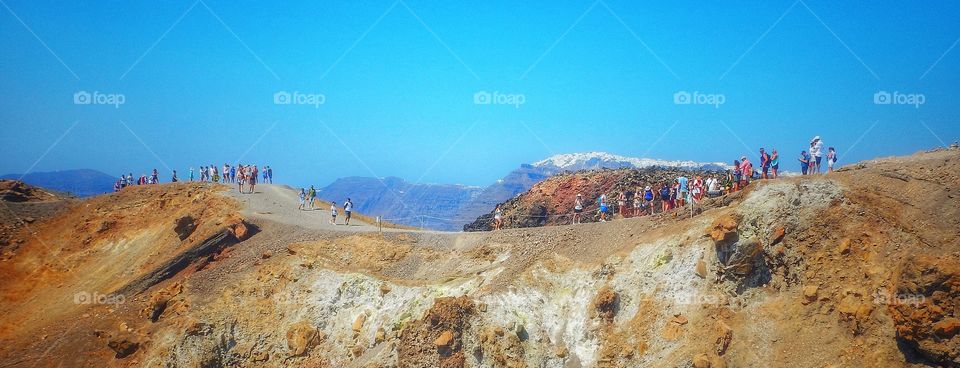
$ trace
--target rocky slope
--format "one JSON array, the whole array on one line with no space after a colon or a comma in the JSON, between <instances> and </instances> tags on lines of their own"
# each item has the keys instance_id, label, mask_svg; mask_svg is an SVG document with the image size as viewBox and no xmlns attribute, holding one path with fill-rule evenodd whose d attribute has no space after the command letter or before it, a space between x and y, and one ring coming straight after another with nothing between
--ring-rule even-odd
<instances>
[{"instance_id":1,"label":"rocky slope","mask_svg":"<svg viewBox=\"0 0 960 368\"><path fill-rule=\"evenodd\" d=\"M237 203L211 185L159 185L84 202L34 226L36 240L24 231L25 244L0 266L5 282L0 290L0 366L199 367L526 367L735 367L740 366L861 367L960 366L960 233L960 151L950 150L865 162L829 175L766 181L721 201L691 218L668 214L606 222L470 233L327 231L311 230L268 219L275 214L237 220ZM238 239L213 254L185 252L227 228ZM74 302L77 291L106 293L94 303ZM184 268L168 268L171 259L206 260ZM189 214L197 228L183 239L182 217ZM240 237L235 231L239 224L258 229Z\"/></svg>"}]
</instances>

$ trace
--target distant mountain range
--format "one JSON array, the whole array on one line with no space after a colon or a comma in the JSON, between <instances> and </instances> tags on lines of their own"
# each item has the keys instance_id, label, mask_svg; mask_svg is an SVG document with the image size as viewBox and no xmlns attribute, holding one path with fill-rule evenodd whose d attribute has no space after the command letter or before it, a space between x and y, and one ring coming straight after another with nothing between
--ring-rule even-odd
<instances>
[{"instance_id":1,"label":"distant mountain range","mask_svg":"<svg viewBox=\"0 0 960 368\"><path fill-rule=\"evenodd\" d=\"M493 207L531 189L536 184L555 174L570 171L628 168L650 168L657 167L696 170L726 170L727 166L721 163L705 163L624 157L603 152L587 152L555 155L533 164L523 164L492 185L484 188L459 185L410 183L398 178L347 177L339 179L318 191L318 196L324 200L342 203L347 197L351 198L359 212L374 216L381 216L391 222L440 230L458 231L481 215L489 213Z\"/></svg>"},{"instance_id":2,"label":"distant mountain range","mask_svg":"<svg viewBox=\"0 0 960 368\"><path fill-rule=\"evenodd\" d=\"M105 193L112 192L113 188L113 184L117 179L112 176L96 170L88 169L79 169L75 170L70 170L47 172L37 172L31 173L21 176L21 174L8 174L0 176L0 179L19 179L28 184L60 192L65 192L80 197L87 197Z\"/></svg>"}]
</instances>

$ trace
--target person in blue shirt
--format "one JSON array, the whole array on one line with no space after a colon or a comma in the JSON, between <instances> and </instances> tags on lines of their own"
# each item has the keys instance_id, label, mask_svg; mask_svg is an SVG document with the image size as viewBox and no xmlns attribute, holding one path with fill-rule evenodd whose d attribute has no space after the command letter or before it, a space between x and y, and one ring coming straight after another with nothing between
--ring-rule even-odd
<instances>
[{"instance_id":1,"label":"person in blue shirt","mask_svg":"<svg viewBox=\"0 0 960 368\"><path fill-rule=\"evenodd\" d=\"M677 200L677 207L683 207L687 198L689 192L688 187L688 180L689 179L682 175L677 178L678 187Z\"/></svg>"},{"instance_id":2,"label":"person in blue shirt","mask_svg":"<svg viewBox=\"0 0 960 368\"><path fill-rule=\"evenodd\" d=\"M810 160L811 158L807 151L802 151L800 156L798 160L799 160L801 167L801 171L802 175L807 175L810 164Z\"/></svg>"}]
</instances>

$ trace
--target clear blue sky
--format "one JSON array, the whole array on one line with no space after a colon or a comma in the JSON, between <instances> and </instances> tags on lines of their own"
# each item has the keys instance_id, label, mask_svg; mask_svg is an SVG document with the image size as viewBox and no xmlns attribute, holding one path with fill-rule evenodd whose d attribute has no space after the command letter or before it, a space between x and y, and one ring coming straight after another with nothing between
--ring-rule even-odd
<instances>
[{"instance_id":1,"label":"clear blue sky","mask_svg":"<svg viewBox=\"0 0 960 368\"><path fill-rule=\"evenodd\" d=\"M323 185L342 176L399 176L411 181L487 185L519 165L557 153L597 150L632 156L726 162L763 146L778 148L790 162L815 134L837 147L846 163L881 156L906 154L960 139L960 46L959 2L953 1L908 2L762 1L736 2L639 2L621 0L550 2L311 1L294 3L204 0L149 2L86 1L76 2L4 0L0 12L0 152L0 174L90 167L112 174L174 168L183 174L189 166L238 161L272 165L281 182ZM679 91L724 95L723 106L677 105L672 97ZM320 106L274 104L277 91L323 94L325 102ZM523 105L476 105L473 98L477 91L523 94ZM121 106L73 104L77 91L123 94ZM884 91L924 95L920 106L874 104L874 93Z\"/></svg>"}]
</instances>

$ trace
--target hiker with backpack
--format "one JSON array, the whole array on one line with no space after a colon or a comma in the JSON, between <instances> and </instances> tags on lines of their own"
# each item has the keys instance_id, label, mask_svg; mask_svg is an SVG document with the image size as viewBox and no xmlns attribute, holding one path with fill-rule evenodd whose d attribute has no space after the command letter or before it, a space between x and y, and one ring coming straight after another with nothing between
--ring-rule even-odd
<instances>
[{"instance_id":1,"label":"hiker with backpack","mask_svg":"<svg viewBox=\"0 0 960 368\"><path fill-rule=\"evenodd\" d=\"M308 197L309 207L313 211L314 207L316 199L316 191L313 185L311 185L307 196Z\"/></svg>"},{"instance_id":2,"label":"hiker with backpack","mask_svg":"<svg viewBox=\"0 0 960 368\"><path fill-rule=\"evenodd\" d=\"M659 193L661 202L662 214L670 210L671 205L670 201L671 197L671 188L669 184L663 183L659 190Z\"/></svg>"},{"instance_id":3,"label":"hiker with backpack","mask_svg":"<svg viewBox=\"0 0 960 368\"><path fill-rule=\"evenodd\" d=\"M771 164L771 159L769 154L765 152L765 150L762 146L759 151L760 155L761 165L761 179L768 179L768 174Z\"/></svg>"}]
</instances>

